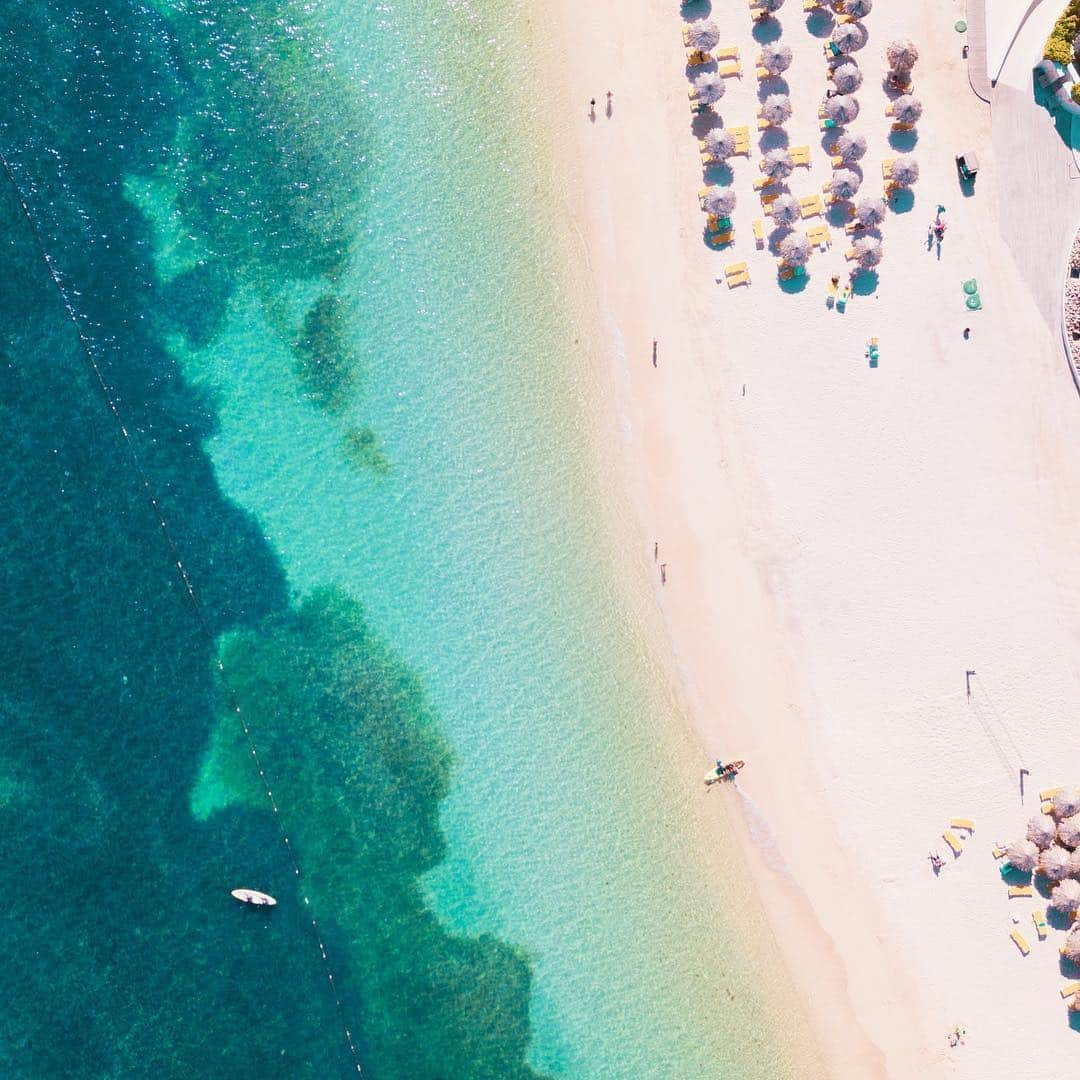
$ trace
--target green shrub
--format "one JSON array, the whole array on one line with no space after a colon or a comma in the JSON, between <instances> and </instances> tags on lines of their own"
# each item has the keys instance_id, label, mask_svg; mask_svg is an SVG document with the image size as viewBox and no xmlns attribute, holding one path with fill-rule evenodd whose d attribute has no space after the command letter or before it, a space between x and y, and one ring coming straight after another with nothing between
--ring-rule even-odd
<instances>
[{"instance_id":1,"label":"green shrub","mask_svg":"<svg viewBox=\"0 0 1080 1080\"><path fill-rule=\"evenodd\" d=\"M1045 58L1063 65L1070 63L1073 58L1073 43L1080 25L1080 0L1071 0L1054 25L1045 46L1044 53Z\"/></svg>"},{"instance_id":2,"label":"green shrub","mask_svg":"<svg viewBox=\"0 0 1080 1080\"><path fill-rule=\"evenodd\" d=\"M1071 95L1074 102L1080 104L1080 83L1074 83L1071 88Z\"/></svg>"},{"instance_id":3,"label":"green shrub","mask_svg":"<svg viewBox=\"0 0 1080 1080\"><path fill-rule=\"evenodd\" d=\"M1047 41L1044 54L1045 58L1065 66L1071 62L1073 51L1070 43L1052 35Z\"/></svg>"}]
</instances>

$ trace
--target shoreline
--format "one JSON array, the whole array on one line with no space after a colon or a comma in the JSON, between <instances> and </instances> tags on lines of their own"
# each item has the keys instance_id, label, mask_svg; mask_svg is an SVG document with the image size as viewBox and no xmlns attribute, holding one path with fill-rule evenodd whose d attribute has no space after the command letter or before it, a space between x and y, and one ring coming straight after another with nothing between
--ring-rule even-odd
<instances>
[{"instance_id":1,"label":"shoreline","mask_svg":"<svg viewBox=\"0 0 1080 1080\"><path fill-rule=\"evenodd\" d=\"M879 160L891 151L880 91L885 42L913 37L922 52L916 83L926 108L915 152L923 168L912 213L890 211L879 287L840 316L823 308L827 273L846 272L840 229L831 250L813 257L804 294L784 295L775 284L775 263L749 240L749 220L759 214L745 159L735 167L737 245L725 255L705 248L695 192L702 185L686 102L681 18L659 2L640 12L603 0L586 11L557 0L544 31L550 38L577 276L589 282L585 302L600 344L593 363L601 463L632 508L634 605L707 759L720 754L749 762L738 783L742 797L706 804L717 824L734 835L786 966L784 1009L797 999L833 1077L951 1075L975 1079L1025 1067L1029 1076L1059 1076L1072 1037L1057 995L1056 939L1025 961L1007 938L1032 912L1008 904L989 848L1022 832L1034 789L1072 780L1055 770L1080 744L1066 716L1079 687L1069 656L1079 631L1072 583L1080 562L1065 540L1080 526L1080 468L1072 460L1074 397L1057 345L1000 237L989 117L967 87L958 41L942 12L928 3L878 11L866 19L872 39L857 58L867 73L857 129L868 135L867 185L880 189ZM829 176L813 117L799 116L799 101L825 91L820 46L807 33L802 12L782 10L785 38L797 52L792 82L806 96L798 100L792 143L810 142L816 165L798 191ZM979 830L939 880L926 863L951 815L976 817ZM753 48L746 6L713 0L723 40L737 41L751 69ZM951 156L959 145L975 147L985 165L974 198L960 198ZM731 81L722 105L731 123L753 122L753 72ZM947 203L950 237L936 257L925 245L926 214ZM714 280L728 261L750 260L753 285L730 292ZM978 273L985 308L974 317L952 298L960 281ZM876 372L860 356L869 335L881 335L885 358ZM1009 768L1002 769L992 728L1010 733ZM982 682L974 699L964 700L964 667L978 669ZM944 1035L958 1022L973 1044L950 1051ZM1027 801L1018 807L1014 768L1029 769ZM668 562L666 585L655 579L654 541ZM604 93L614 89L613 116L603 115ZM586 118L589 96L598 98L597 122ZM649 346L659 340L659 367L651 369Z\"/></svg>"}]
</instances>

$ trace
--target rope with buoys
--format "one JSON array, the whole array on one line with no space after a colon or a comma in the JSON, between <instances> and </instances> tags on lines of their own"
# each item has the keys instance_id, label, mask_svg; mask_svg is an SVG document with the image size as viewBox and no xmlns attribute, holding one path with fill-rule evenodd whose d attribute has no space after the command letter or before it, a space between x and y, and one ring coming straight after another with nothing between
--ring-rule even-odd
<instances>
[{"instance_id":1,"label":"rope with buoys","mask_svg":"<svg viewBox=\"0 0 1080 1080\"><path fill-rule=\"evenodd\" d=\"M133 441L96 359L90 339L83 329L21 188L5 155L0 152L0 164L13 190L32 234L35 244L47 267L49 274L78 337L81 347L104 399L120 430L133 467L137 473L191 603L201 630L211 649L216 654L217 642L197 595ZM298 858L291 843L249 727L236 695L229 683L223 663L218 655L216 664L231 709L237 717L279 829L280 835L296 878L303 878ZM304 893L303 900L341 1022L349 1052L358 1075L363 1076L359 1054L346 1018L344 1005L338 993L331 964L314 915L310 910L310 898Z\"/></svg>"}]
</instances>

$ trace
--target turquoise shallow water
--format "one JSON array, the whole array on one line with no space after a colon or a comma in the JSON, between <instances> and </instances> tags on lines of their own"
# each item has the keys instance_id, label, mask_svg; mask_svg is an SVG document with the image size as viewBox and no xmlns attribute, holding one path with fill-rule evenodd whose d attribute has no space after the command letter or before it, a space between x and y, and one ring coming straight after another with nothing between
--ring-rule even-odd
<instances>
[{"instance_id":1,"label":"turquoise shallow water","mask_svg":"<svg viewBox=\"0 0 1080 1080\"><path fill-rule=\"evenodd\" d=\"M2 240L16 288L3 292L5 638L9 642L0 784L8 865L2 918L14 963L0 977L14 1006L0 1030L0 1061L7 1075L348 1075L341 1019L354 1031L365 1076L774 1077L790 1071L750 988L755 957L740 954L690 827L686 788L661 735L669 706L645 648L623 615L584 435L587 358L554 262L555 217L519 8L463 3L227 5L162 0L139 9L23 4L1 46L8 115L0 139L142 457L199 594L214 640L203 639L119 438L10 190L2 205ZM304 873L298 886L228 705L231 690L247 716ZM270 920L235 910L225 893L237 883L270 889L283 900ZM319 915L343 1009L337 1012L300 898Z\"/></svg>"}]
</instances>

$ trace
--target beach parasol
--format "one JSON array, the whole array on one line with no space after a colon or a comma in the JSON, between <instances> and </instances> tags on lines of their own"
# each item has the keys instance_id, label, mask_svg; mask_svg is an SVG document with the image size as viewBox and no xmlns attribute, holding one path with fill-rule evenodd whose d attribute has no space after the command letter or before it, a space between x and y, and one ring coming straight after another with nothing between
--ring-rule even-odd
<instances>
[{"instance_id":1,"label":"beach parasol","mask_svg":"<svg viewBox=\"0 0 1080 1080\"><path fill-rule=\"evenodd\" d=\"M1076 849L1080 843L1080 814L1075 814L1064 819L1059 823L1057 833L1059 842L1064 846L1070 849Z\"/></svg>"},{"instance_id":2,"label":"beach parasol","mask_svg":"<svg viewBox=\"0 0 1080 1080\"><path fill-rule=\"evenodd\" d=\"M706 134L704 141L708 152L712 157L723 160L729 157L734 153L736 144L734 135L724 127L710 129Z\"/></svg>"},{"instance_id":3,"label":"beach parasol","mask_svg":"<svg viewBox=\"0 0 1080 1080\"><path fill-rule=\"evenodd\" d=\"M1059 821L1080 812L1080 799L1075 788L1065 787L1054 795L1052 800L1053 806L1052 813Z\"/></svg>"},{"instance_id":4,"label":"beach parasol","mask_svg":"<svg viewBox=\"0 0 1080 1080\"><path fill-rule=\"evenodd\" d=\"M859 112L859 106L857 100L849 95L840 95L825 99L824 110L826 116L837 123L844 124L849 123L855 119Z\"/></svg>"},{"instance_id":5,"label":"beach parasol","mask_svg":"<svg viewBox=\"0 0 1080 1080\"><path fill-rule=\"evenodd\" d=\"M736 204L736 196L734 191L729 187L710 186L701 200L705 211L709 214L726 217L732 213Z\"/></svg>"},{"instance_id":6,"label":"beach parasol","mask_svg":"<svg viewBox=\"0 0 1080 1080\"><path fill-rule=\"evenodd\" d=\"M845 0L843 7L844 14L848 15L855 19L863 19L872 9L872 0Z\"/></svg>"},{"instance_id":7,"label":"beach parasol","mask_svg":"<svg viewBox=\"0 0 1080 1080\"><path fill-rule=\"evenodd\" d=\"M1068 877L1059 884L1052 890L1049 902L1050 907L1066 914L1071 914L1080 908L1080 883Z\"/></svg>"},{"instance_id":8,"label":"beach parasol","mask_svg":"<svg viewBox=\"0 0 1080 1080\"><path fill-rule=\"evenodd\" d=\"M834 29L830 39L838 51L842 54L848 54L860 47L863 42L863 33L858 27L850 23L839 25Z\"/></svg>"},{"instance_id":9,"label":"beach parasol","mask_svg":"<svg viewBox=\"0 0 1080 1080\"><path fill-rule=\"evenodd\" d=\"M793 159L787 149L781 147L768 151L764 156L760 164L761 171L773 179L783 179L790 175L794 167Z\"/></svg>"},{"instance_id":10,"label":"beach parasol","mask_svg":"<svg viewBox=\"0 0 1080 1080\"><path fill-rule=\"evenodd\" d=\"M764 101L762 107L762 116L772 124L782 124L790 118L792 110L790 99L786 94L770 94Z\"/></svg>"},{"instance_id":11,"label":"beach parasol","mask_svg":"<svg viewBox=\"0 0 1080 1080\"><path fill-rule=\"evenodd\" d=\"M867 269L874 267L880 262L883 255L883 249L881 240L874 236L866 236L856 239L853 245L860 266Z\"/></svg>"},{"instance_id":12,"label":"beach parasol","mask_svg":"<svg viewBox=\"0 0 1080 1080\"><path fill-rule=\"evenodd\" d=\"M1064 944L1060 950L1061 955L1074 963L1080 963L1080 927L1076 927L1070 932Z\"/></svg>"},{"instance_id":13,"label":"beach parasol","mask_svg":"<svg viewBox=\"0 0 1080 1080\"><path fill-rule=\"evenodd\" d=\"M799 220L801 216L801 208L797 198L789 193L784 193L774 200L770 209L771 215L777 226L790 226Z\"/></svg>"},{"instance_id":14,"label":"beach parasol","mask_svg":"<svg viewBox=\"0 0 1080 1080\"><path fill-rule=\"evenodd\" d=\"M1028 823L1026 837L1041 850L1048 848L1054 841L1056 837L1056 826L1052 816L1040 814L1031 818Z\"/></svg>"},{"instance_id":15,"label":"beach parasol","mask_svg":"<svg viewBox=\"0 0 1080 1080\"><path fill-rule=\"evenodd\" d=\"M918 60L919 54L914 44L909 39L896 39L888 45L886 51L886 58L891 69L899 71L910 71Z\"/></svg>"},{"instance_id":16,"label":"beach parasol","mask_svg":"<svg viewBox=\"0 0 1080 1080\"><path fill-rule=\"evenodd\" d=\"M761 64L770 74L777 75L788 69L792 62L793 55L790 47L778 42L771 42L764 45L761 52Z\"/></svg>"},{"instance_id":17,"label":"beach parasol","mask_svg":"<svg viewBox=\"0 0 1080 1080\"><path fill-rule=\"evenodd\" d=\"M845 162L851 162L859 159L865 154L867 146L865 136L844 132L837 139L835 145L836 151Z\"/></svg>"},{"instance_id":18,"label":"beach parasol","mask_svg":"<svg viewBox=\"0 0 1080 1080\"><path fill-rule=\"evenodd\" d=\"M910 95L905 94L897 98L893 105L893 116L896 121L907 124L915 124L922 115L923 108L920 101Z\"/></svg>"},{"instance_id":19,"label":"beach parasol","mask_svg":"<svg viewBox=\"0 0 1080 1080\"><path fill-rule=\"evenodd\" d=\"M714 22L707 20L698 20L691 23L687 29L686 40L691 47L707 51L717 45L720 39L720 31Z\"/></svg>"},{"instance_id":20,"label":"beach parasol","mask_svg":"<svg viewBox=\"0 0 1080 1080\"><path fill-rule=\"evenodd\" d=\"M724 78L716 72L708 72L699 75L694 79L693 84L696 96L704 104L712 106L722 98L726 89L726 84Z\"/></svg>"},{"instance_id":21,"label":"beach parasol","mask_svg":"<svg viewBox=\"0 0 1080 1080\"><path fill-rule=\"evenodd\" d=\"M1071 867L1070 853L1065 849L1055 844L1048 848L1039 855L1036 872L1051 882L1058 882L1068 875Z\"/></svg>"},{"instance_id":22,"label":"beach parasol","mask_svg":"<svg viewBox=\"0 0 1080 1080\"><path fill-rule=\"evenodd\" d=\"M896 184L906 187L912 185L919 177L919 167L917 161L910 155L902 155L894 160L891 170L891 178Z\"/></svg>"},{"instance_id":23,"label":"beach parasol","mask_svg":"<svg viewBox=\"0 0 1080 1080\"><path fill-rule=\"evenodd\" d=\"M1006 859L1010 866L1022 873L1029 873L1033 871L1037 863L1040 853L1036 845L1029 840L1018 840L1008 845L1006 852Z\"/></svg>"},{"instance_id":24,"label":"beach parasol","mask_svg":"<svg viewBox=\"0 0 1080 1080\"><path fill-rule=\"evenodd\" d=\"M876 197L867 197L856 203L855 213L859 222L865 226L872 227L878 224L884 219L885 211L885 204L883 199Z\"/></svg>"},{"instance_id":25,"label":"beach parasol","mask_svg":"<svg viewBox=\"0 0 1080 1080\"><path fill-rule=\"evenodd\" d=\"M856 63L849 61L838 66L832 73L832 80L838 91L843 94L848 94L858 89L863 81L862 72Z\"/></svg>"},{"instance_id":26,"label":"beach parasol","mask_svg":"<svg viewBox=\"0 0 1080 1080\"><path fill-rule=\"evenodd\" d=\"M811 250L808 238L803 233L791 233L782 239L779 246L779 251L784 264L791 266L801 266L806 263L810 255Z\"/></svg>"},{"instance_id":27,"label":"beach parasol","mask_svg":"<svg viewBox=\"0 0 1080 1080\"><path fill-rule=\"evenodd\" d=\"M858 174L848 169L839 169L834 171L828 185L829 190L837 199L849 199L859 190L861 179Z\"/></svg>"}]
</instances>

